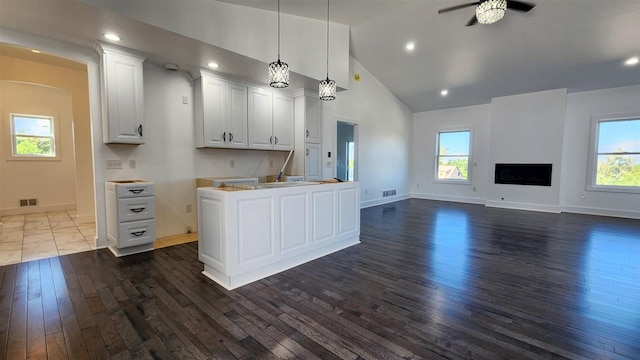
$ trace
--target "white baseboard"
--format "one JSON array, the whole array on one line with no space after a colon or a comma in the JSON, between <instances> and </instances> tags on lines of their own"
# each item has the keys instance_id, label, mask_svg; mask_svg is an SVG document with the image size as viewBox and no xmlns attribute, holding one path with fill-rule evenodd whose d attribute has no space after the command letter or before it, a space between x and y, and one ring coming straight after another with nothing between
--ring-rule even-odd
<instances>
[{"instance_id":1,"label":"white baseboard","mask_svg":"<svg viewBox=\"0 0 640 360\"><path fill-rule=\"evenodd\" d=\"M361 209L380 205L386 204L403 200L409 199L411 196L407 194L403 195L399 195L381 198L379 199L370 200L366 201L361 201L360 203L360 207Z\"/></svg>"},{"instance_id":2,"label":"white baseboard","mask_svg":"<svg viewBox=\"0 0 640 360\"><path fill-rule=\"evenodd\" d=\"M522 203L499 201L490 201L486 201L485 206L490 207L511 209L522 210L534 211L554 213L561 213L561 207L553 205L545 205L526 203Z\"/></svg>"},{"instance_id":3,"label":"white baseboard","mask_svg":"<svg viewBox=\"0 0 640 360\"><path fill-rule=\"evenodd\" d=\"M640 211L620 210L615 209L597 208L584 207L570 206L562 206L562 212L585 214L590 215L605 216L627 218L636 219L640 219Z\"/></svg>"},{"instance_id":4,"label":"white baseboard","mask_svg":"<svg viewBox=\"0 0 640 360\"><path fill-rule=\"evenodd\" d=\"M76 209L76 203L72 203L70 204L44 205L30 206L11 208L0 209L0 216L6 216L27 214L45 212L57 211L72 210Z\"/></svg>"},{"instance_id":5,"label":"white baseboard","mask_svg":"<svg viewBox=\"0 0 640 360\"><path fill-rule=\"evenodd\" d=\"M443 195L432 194L422 193L411 193L411 198L442 201L455 202L465 203L478 204L484 205L486 201L481 198L474 198L457 196Z\"/></svg>"}]
</instances>

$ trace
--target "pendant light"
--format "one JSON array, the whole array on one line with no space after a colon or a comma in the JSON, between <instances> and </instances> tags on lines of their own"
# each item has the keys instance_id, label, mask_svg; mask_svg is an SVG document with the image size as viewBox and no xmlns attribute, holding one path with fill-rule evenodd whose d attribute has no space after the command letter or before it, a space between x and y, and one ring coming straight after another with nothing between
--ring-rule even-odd
<instances>
[{"instance_id":1,"label":"pendant light","mask_svg":"<svg viewBox=\"0 0 640 360\"><path fill-rule=\"evenodd\" d=\"M280 57L280 1L278 0L278 60L270 63L268 68L269 72L269 86L276 88L284 88L289 86L289 67L287 63L281 62Z\"/></svg>"},{"instance_id":2,"label":"pendant light","mask_svg":"<svg viewBox=\"0 0 640 360\"><path fill-rule=\"evenodd\" d=\"M335 80L330 80L328 76L329 60L329 0L327 0L327 66L326 64L327 72L327 76L325 80L321 80L319 84L319 96L320 100L327 101L334 100L336 97L336 84Z\"/></svg>"}]
</instances>

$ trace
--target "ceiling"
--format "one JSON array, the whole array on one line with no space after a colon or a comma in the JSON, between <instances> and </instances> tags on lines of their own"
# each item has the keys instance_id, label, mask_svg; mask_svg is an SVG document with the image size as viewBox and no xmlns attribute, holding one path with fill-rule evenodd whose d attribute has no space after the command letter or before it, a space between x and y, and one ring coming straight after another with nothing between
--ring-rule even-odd
<instances>
[{"instance_id":1,"label":"ceiling","mask_svg":"<svg viewBox=\"0 0 640 360\"><path fill-rule=\"evenodd\" d=\"M492 25L464 26L474 13L473 7L438 15L438 9L468 2L468 0L331 0L331 21L350 25L350 54L414 112L488 103L495 97L567 87L570 92L640 84L640 66L631 67L623 65L625 59L640 55L640 0L531 0L538 5L527 14L508 11L504 19ZM160 64L173 62L188 70L206 64L206 59L217 58L231 64L222 72L266 83L264 63L155 27L148 25L76 0L0 0L0 26L91 48L106 28L122 29L129 34L125 45L151 54L150 61ZM318 19L326 18L326 0L280 0L281 12ZM276 0L221 0L229 3L276 11ZM316 88L318 80L292 74L292 86ZM415 49L410 52L404 49L409 40L415 43ZM446 97L439 95L444 88L450 91Z\"/></svg>"}]
</instances>

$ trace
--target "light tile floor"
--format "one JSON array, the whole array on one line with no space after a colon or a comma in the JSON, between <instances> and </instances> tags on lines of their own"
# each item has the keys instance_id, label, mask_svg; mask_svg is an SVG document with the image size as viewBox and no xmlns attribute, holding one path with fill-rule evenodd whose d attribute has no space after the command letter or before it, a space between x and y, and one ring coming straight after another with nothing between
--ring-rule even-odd
<instances>
[{"instance_id":1,"label":"light tile floor","mask_svg":"<svg viewBox=\"0 0 640 360\"><path fill-rule=\"evenodd\" d=\"M95 249L95 240L96 234L95 223L77 224L73 221L76 214L76 210L60 211L10 216L5 216L0 219L0 266L91 250ZM198 239L197 233L171 236L157 239L154 245L155 249L194 241Z\"/></svg>"},{"instance_id":2,"label":"light tile floor","mask_svg":"<svg viewBox=\"0 0 640 360\"><path fill-rule=\"evenodd\" d=\"M75 210L59 211L7 216L2 217L0 221L0 265L5 265L23 262L95 249L95 240L96 232L94 223L82 224L77 224L72 220L75 216Z\"/></svg>"}]
</instances>

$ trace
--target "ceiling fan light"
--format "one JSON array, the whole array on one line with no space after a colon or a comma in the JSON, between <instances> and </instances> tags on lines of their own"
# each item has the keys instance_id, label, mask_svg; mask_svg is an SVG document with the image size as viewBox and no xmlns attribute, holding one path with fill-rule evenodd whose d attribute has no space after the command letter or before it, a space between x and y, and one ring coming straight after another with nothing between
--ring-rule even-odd
<instances>
[{"instance_id":1,"label":"ceiling fan light","mask_svg":"<svg viewBox=\"0 0 640 360\"><path fill-rule=\"evenodd\" d=\"M487 0L480 3L476 8L476 17L479 23L484 24L491 24L501 20L504 16L507 8L507 4L506 0Z\"/></svg>"},{"instance_id":2,"label":"ceiling fan light","mask_svg":"<svg viewBox=\"0 0 640 360\"><path fill-rule=\"evenodd\" d=\"M336 99L336 83L334 80L330 80L328 77L324 80L321 80L319 84L319 96L320 100L326 101L330 101Z\"/></svg>"},{"instance_id":3,"label":"ceiling fan light","mask_svg":"<svg viewBox=\"0 0 640 360\"><path fill-rule=\"evenodd\" d=\"M287 63L281 62L278 58L278 60L269 64L269 86L276 88L284 88L289 86L289 67Z\"/></svg>"}]
</instances>

